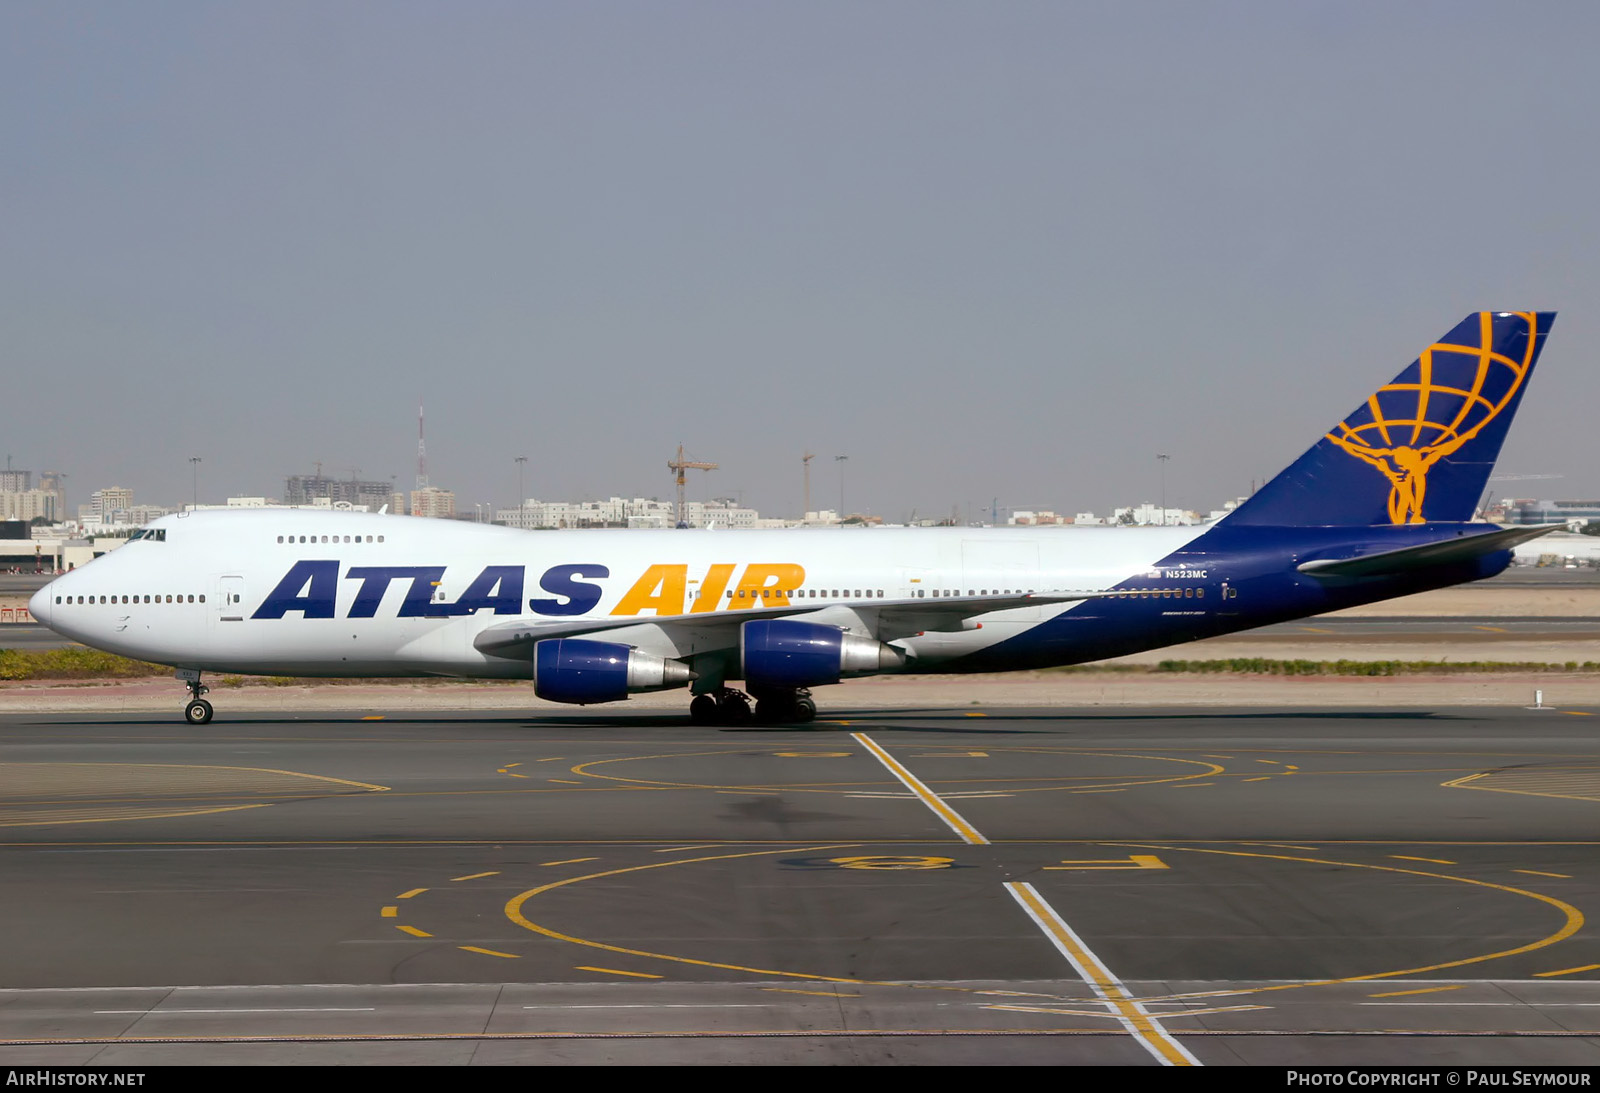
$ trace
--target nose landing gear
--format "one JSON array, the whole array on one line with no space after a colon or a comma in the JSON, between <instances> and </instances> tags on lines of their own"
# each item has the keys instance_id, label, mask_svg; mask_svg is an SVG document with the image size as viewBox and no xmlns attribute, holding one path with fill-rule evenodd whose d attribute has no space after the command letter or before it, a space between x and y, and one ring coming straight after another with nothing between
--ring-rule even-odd
<instances>
[{"instance_id":1,"label":"nose landing gear","mask_svg":"<svg viewBox=\"0 0 1600 1093\"><path fill-rule=\"evenodd\" d=\"M201 683L199 670L179 669L175 672L175 677L184 682L191 694L184 708L184 715L187 722L193 725L204 725L212 720L214 713L212 705L201 696L209 693L209 688Z\"/></svg>"}]
</instances>

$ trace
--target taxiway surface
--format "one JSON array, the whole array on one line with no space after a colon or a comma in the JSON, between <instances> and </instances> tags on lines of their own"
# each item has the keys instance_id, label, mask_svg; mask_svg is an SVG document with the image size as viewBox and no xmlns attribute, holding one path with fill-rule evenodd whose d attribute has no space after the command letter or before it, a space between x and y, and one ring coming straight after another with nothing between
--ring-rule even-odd
<instances>
[{"instance_id":1,"label":"taxiway surface","mask_svg":"<svg viewBox=\"0 0 1600 1093\"><path fill-rule=\"evenodd\" d=\"M1588 922L1600 909L1600 720L1593 711L1269 709L1065 711L967 707L847 712L804 731L690 727L681 716L590 711L550 716L356 714L234 719L197 731L164 716L0 716L0 927L9 941L0 993L0 1063L307 1062L807 1062L1600 1063L1600 942Z\"/></svg>"}]
</instances>

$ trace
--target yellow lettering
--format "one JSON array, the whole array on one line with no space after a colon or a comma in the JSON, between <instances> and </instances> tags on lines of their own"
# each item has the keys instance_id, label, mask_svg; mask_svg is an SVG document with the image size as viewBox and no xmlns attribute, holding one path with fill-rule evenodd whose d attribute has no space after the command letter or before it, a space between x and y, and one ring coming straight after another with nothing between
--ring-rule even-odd
<instances>
[{"instance_id":1,"label":"yellow lettering","mask_svg":"<svg viewBox=\"0 0 1600 1093\"><path fill-rule=\"evenodd\" d=\"M806 575L802 566L792 563L754 563L747 566L741 578L735 598L729 602L730 609L741 609L747 605L754 606L749 600L759 601L761 607L789 606L789 591L798 589L803 583ZM745 598L745 603L740 603L740 598Z\"/></svg>"},{"instance_id":2,"label":"yellow lettering","mask_svg":"<svg viewBox=\"0 0 1600 1093\"><path fill-rule=\"evenodd\" d=\"M661 616L682 614L686 595L687 565L652 565L623 596L612 612L612 616L632 616L650 610Z\"/></svg>"},{"instance_id":3,"label":"yellow lettering","mask_svg":"<svg viewBox=\"0 0 1600 1093\"><path fill-rule=\"evenodd\" d=\"M705 579L702 583L699 592L690 609L690 613L702 613L716 610L720 605L723 595L736 568L736 564L713 564L709 568Z\"/></svg>"}]
</instances>

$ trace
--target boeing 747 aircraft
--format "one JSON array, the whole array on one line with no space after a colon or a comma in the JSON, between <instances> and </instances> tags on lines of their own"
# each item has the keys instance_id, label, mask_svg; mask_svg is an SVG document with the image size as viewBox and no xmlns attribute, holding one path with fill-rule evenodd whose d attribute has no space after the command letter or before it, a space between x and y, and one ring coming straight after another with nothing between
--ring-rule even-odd
<instances>
[{"instance_id":1,"label":"boeing 747 aircraft","mask_svg":"<svg viewBox=\"0 0 1600 1093\"><path fill-rule=\"evenodd\" d=\"M55 580L31 599L33 616L62 635L118 654L173 666L191 692L184 716L197 725L213 718L201 672L320 676L433 676L528 679L541 699L581 705L619 701L634 693L687 686L697 723L804 722L816 716L810 689L849 677L891 672L948 673L1031 669L1105 659L1491 576L1509 564L1513 547L1551 528L1500 528L1470 521L1553 321L1553 313L1484 312L1470 315L1321 438L1305 454L1227 517L1199 527L535 532L428 519L296 509L179 513L155 521L114 552Z\"/></svg>"}]
</instances>

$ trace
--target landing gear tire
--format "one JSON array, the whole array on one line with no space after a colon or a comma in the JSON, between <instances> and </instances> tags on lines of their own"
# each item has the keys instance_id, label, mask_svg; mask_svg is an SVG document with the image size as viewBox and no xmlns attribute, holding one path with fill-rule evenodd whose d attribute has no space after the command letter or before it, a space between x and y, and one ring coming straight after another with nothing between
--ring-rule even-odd
<instances>
[{"instance_id":1,"label":"landing gear tire","mask_svg":"<svg viewBox=\"0 0 1600 1093\"><path fill-rule=\"evenodd\" d=\"M758 700L756 708L756 720L769 724L792 723L808 723L816 717L816 707L807 690L800 690L795 692L766 695Z\"/></svg>"},{"instance_id":2,"label":"landing gear tire","mask_svg":"<svg viewBox=\"0 0 1600 1093\"><path fill-rule=\"evenodd\" d=\"M214 713L212 705L204 699L194 699L185 706L184 715L188 723L195 725L203 725L208 723L212 720Z\"/></svg>"},{"instance_id":3,"label":"landing gear tire","mask_svg":"<svg viewBox=\"0 0 1600 1093\"><path fill-rule=\"evenodd\" d=\"M707 725L743 725L752 721L752 712L749 698L742 692L732 688L724 688L719 691L706 693L695 697L691 702L689 713L692 723Z\"/></svg>"},{"instance_id":4,"label":"landing gear tire","mask_svg":"<svg viewBox=\"0 0 1600 1093\"><path fill-rule=\"evenodd\" d=\"M748 724L754 719L749 699L741 692L733 691L722 698L720 705L722 724L736 726Z\"/></svg>"}]
</instances>

